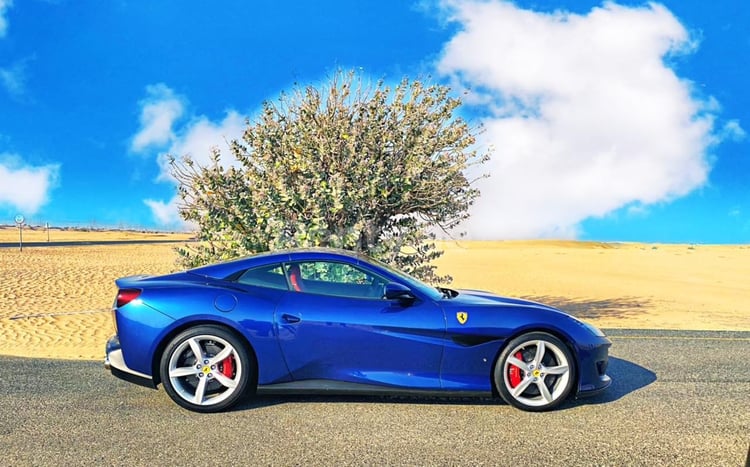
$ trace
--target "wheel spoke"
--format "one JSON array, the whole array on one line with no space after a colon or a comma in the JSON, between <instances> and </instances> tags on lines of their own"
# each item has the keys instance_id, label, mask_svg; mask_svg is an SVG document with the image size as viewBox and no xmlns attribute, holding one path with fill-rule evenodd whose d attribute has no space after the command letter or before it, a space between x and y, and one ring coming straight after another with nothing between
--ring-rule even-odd
<instances>
[{"instance_id":1,"label":"wheel spoke","mask_svg":"<svg viewBox=\"0 0 750 467\"><path fill-rule=\"evenodd\" d=\"M512 389L512 393L514 397L519 397L533 381L533 379L531 378L525 378L518 386Z\"/></svg>"},{"instance_id":2,"label":"wheel spoke","mask_svg":"<svg viewBox=\"0 0 750 467\"><path fill-rule=\"evenodd\" d=\"M201 405L204 397L208 378L204 377L198 378L198 384L195 390L194 399L194 403Z\"/></svg>"},{"instance_id":3,"label":"wheel spoke","mask_svg":"<svg viewBox=\"0 0 750 467\"><path fill-rule=\"evenodd\" d=\"M183 367L171 369L169 372L169 377L174 378L186 376L195 376L198 371L195 367L192 366L188 367Z\"/></svg>"},{"instance_id":4,"label":"wheel spoke","mask_svg":"<svg viewBox=\"0 0 750 467\"><path fill-rule=\"evenodd\" d=\"M555 375L562 375L566 374L569 370L569 367L566 365L558 365L560 366L549 367L545 367L544 371L546 374Z\"/></svg>"},{"instance_id":5,"label":"wheel spoke","mask_svg":"<svg viewBox=\"0 0 750 467\"><path fill-rule=\"evenodd\" d=\"M542 363L543 358L546 351L545 341L539 340L537 343L536 354L534 358L534 368L539 368Z\"/></svg>"},{"instance_id":6,"label":"wheel spoke","mask_svg":"<svg viewBox=\"0 0 750 467\"><path fill-rule=\"evenodd\" d=\"M215 380L224 386L231 389L231 388L235 388L237 386L237 382L234 380L227 377L221 373L220 372L216 372L215 374L214 372L214 376Z\"/></svg>"},{"instance_id":7,"label":"wheel spoke","mask_svg":"<svg viewBox=\"0 0 750 467\"><path fill-rule=\"evenodd\" d=\"M217 365L224 360L234 353L234 349L230 346L226 346L225 348L220 351L217 355L211 358L209 364L212 365Z\"/></svg>"},{"instance_id":8,"label":"wheel spoke","mask_svg":"<svg viewBox=\"0 0 750 467\"><path fill-rule=\"evenodd\" d=\"M202 347L201 349L200 342L196 339L194 338L189 340L189 344L197 362L197 363L202 364L203 354Z\"/></svg>"},{"instance_id":9,"label":"wheel spoke","mask_svg":"<svg viewBox=\"0 0 750 467\"><path fill-rule=\"evenodd\" d=\"M509 364L517 367L523 371L527 371L527 366L528 364L519 359L514 356L511 356L506 359Z\"/></svg>"},{"instance_id":10,"label":"wheel spoke","mask_svg":"<svg viewBox=\"0 0 750 467\"><path fill-rule=\"evenodd\" d=\"M545 401L549 402L553 402L553 397L544 383L544 378L540 378L536 383L537 386L541 394Z\"/></svg>"}]
</instances>

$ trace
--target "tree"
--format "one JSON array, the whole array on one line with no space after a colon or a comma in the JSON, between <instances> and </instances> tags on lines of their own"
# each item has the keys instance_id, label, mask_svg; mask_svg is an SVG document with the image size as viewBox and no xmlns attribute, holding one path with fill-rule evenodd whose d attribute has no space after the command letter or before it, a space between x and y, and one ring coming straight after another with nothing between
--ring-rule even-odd
<instances>
[{"instance_id":1,"label":"tree","mask_svg":"<svg viewBox=\"0 0 750 467\"><path fill-rule=\"evenodd\" d=\"M242 139L229 142L232 163L224 167L222 153L214 147L209 166L200 166L188 157L171 159L172 172L179 184L181 217L199 227L197 246L179 248L181 266L192 267L217 260L286 247L326 246L360 251L428 281L451 280L437 277L430 262L441 255L434 243L436 229L450 231L468 216L468 208L479 194L465 175L468 167L485 162L489 156L473 149L476 131L454 113L461 100L449 96L449 87L404 79L392 89L381 81L372 86L355 73L338 71L321 89L295 86L290 94L282 93L277 102L265 102L257 119L248 123Z\"/></svg>"}]
</instances>

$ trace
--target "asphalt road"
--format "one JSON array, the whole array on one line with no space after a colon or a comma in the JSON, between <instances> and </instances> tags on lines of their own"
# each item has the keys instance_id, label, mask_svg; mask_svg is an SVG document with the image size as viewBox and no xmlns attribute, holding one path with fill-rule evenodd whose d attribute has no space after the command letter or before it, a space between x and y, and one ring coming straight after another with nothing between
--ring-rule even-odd
<instances>
[{"instance_id":1,"label":"asphalt road","mask_svg":"<svg viewBox=\"0 0 750 467\"><path fill-rule=\"evenodd\" d=\"M0 440L2 465L542 465L667 465L744 466L750 442L750 332L610 331L613 342L609 372L615 384L602 396L570 402L554 412L538 414L520 412L498 401L391 398L298 397L253 399L230 413L203 415L181 410L164 393L121 382L104 371L101 362L62 361L0 357Z\"/></svg>"}]
</instances>

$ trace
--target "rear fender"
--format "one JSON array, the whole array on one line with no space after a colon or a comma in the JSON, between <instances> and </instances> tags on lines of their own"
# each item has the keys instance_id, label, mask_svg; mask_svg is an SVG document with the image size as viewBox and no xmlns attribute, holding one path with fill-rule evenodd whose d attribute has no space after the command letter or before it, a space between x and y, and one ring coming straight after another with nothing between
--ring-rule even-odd
<instances>
[{"instance_id":1,"label":"rear fender","mask_svg":"<svg viewBox=\"0 0 750 467\"><path fill-rule=\"evenodd\" d=\"M203 325L215 325L223 327L234 334L244 343L250 354L254 358L256 370L258 366L257 354L252 344L245 335L233 327L234 323L230 323L222 320L206 319L197 319L179 323L174 326L170 327L169 331L163 334L152 354L151 368L153 377L154 385L161 384L161 376L159 371L161 358L166 347L177 335L186 330L193 327ZM257 373L254 379L257 382Z\"/></svg>"},{"instance_id":2,"label":"rear fender","mask_svg":"<svg viewBox=\"0 0 750 467\"><path fill-rule=\"evenodd\" d=\"M229 319L222 315L212 315L207 314L193 316L176 321L161 333L152 351L151 371L156 383L161 383L159 372L160 360L165 349L174 337L183 331L192 327L209 324L221 326L236 334L243 341L255 359L256 367L258 372L256 380L260 384L265 384L290 381L291 379L277 341L277 334L271 322L248 319L244 319L238 322Z\"/></svg>"}]
</instances>

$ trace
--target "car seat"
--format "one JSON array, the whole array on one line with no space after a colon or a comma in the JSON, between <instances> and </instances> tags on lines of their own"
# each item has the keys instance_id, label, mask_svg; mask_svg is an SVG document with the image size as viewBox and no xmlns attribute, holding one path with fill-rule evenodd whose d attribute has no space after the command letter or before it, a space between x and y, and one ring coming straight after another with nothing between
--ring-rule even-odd
<instances>
[{"instance_id":1,"label":"car seat","mask_svg":"<svg viewBox=\"0 0 750 467\"><path fill-rule=\"evenodd\" d=\"M290 264L287 271L288 272L289 280L291 286L294 291L299 292L303 292L301 273L300 269L299 264Z\"/></svg>"}]
</instances>

